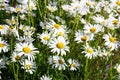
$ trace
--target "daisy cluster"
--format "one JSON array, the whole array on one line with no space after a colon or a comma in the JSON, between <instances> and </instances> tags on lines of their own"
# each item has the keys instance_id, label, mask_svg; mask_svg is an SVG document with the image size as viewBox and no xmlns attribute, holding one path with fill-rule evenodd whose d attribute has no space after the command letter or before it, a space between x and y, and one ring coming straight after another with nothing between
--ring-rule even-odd
<instances>
[{"instance_id":1,"label":"daisy cluster","mask_svg":"<svg viewBox=\"0 0 120 80\"><path fill-rule=\"evenodd\" d=\"M62 0L53 0L55 1L49 0L11 0L0 0L0 15L1 13L0 27L0 74L4 73L2 69L11 70L13 69L13 72L15 80L18 80L17 77L21 77L20 72L24 73L24 80L31 79L26 77L25 75L33 75L33 77L37 77L41 80L51 80L53 79L58 80L55 75L59 74L63 76L67 79L70 75L71 80L78 80L78 78L73 78L78 72L83 74L80 77L85 80L87 78L86 74L89 74L89 70L87 73L87 67L91 65L92 61L103 60L107 62L104 65L108 66L110 61L110 70L113 64L111 57L115 57L114 56L120 48L120 35L119 37L120 29L120 0ZM120 76L120 64L119 63L114 67ZM61 76L61 80L64 78ZM45 68L42 70L43 66ZM83 62L86 60L86 63ZM108 69L106 69L106 73L107 71ZM101 73L105 71L101 71ZM49 72L53 72L53 74L51 73ZM39 79L35 78L33 79Z\"/></svg>"},{"instance_id":2,"label":"daisy cluster","mask_svg":"<svg viewBox=\"0 0 120 80\"><path fill-rule=\"evenodd\" d=\"M26 70L25 71L30 73L30 75L31 73L32 75L36 68L35 57L36 53L40 52L35 47L33 44L34 39L32 38L35 31L35 28L34 27L22 24L22 23L20 24L18 20L19 20L19 17L21 21L26 21L24 15L29 13L27 12L30 11L36 10L36 6L35 1L31 0L29 0L29 6L28 4L28 0L17 0L17 2L14 2L14 6L11 6L10 4L10 0L2 0L0 3L1 5L0 10L5 10L7 14L17 14L17 16L12 15L10 18L5 20L6 24L0 24L0 53L7 53L5 54L9 53L11 54L9 58L10 59L10 63L17 63L22 66L20 67ZM5 60L1 59L1 64L4 63L3 67L4 66L8 64L4 62L6 61ZM2 65L1 68L3 68ZM21 33L22 31L22 35ZM3 3L5 4L2 4ZM15 38L17 39L14 39Z\"/></svg>"}]
</instances>

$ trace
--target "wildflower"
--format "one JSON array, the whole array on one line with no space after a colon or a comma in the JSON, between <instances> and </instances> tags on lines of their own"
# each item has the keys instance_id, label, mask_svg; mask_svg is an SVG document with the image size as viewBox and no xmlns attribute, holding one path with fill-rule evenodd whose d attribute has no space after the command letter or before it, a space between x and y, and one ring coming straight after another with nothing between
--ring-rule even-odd
<instances>
[{"instance_id":1,"label":"wildflower","mask_svg":"<svg viewBox=\"0 0 120 80\"><path fill-rule=\"evenodd\" d=\"M54 2L50 2L50 5L49 3L47 7L50 12L54 12L57 11L57 7L56 4L58 3Z\"/></svg>"},{"instance_id":2,"label":"wildflower","mask_svg":"<svg viewBox=\"0 0 120 80\"><path fill-rule=\"evenodd\" d=\"M96 49L94 49L87 44L85 47L85 50L81 52L84 53L85 53L85 57L89 58L90 59L95 58L93 57L97 57L98 53Z\"/></svg>"},{"instance_id":3,"label":"wildflower","mask_svg":"<svg viewBox=\"0 0 120 80\"><path fill-rule=\"evenodd\" d=\"M90 36L85 34L84 31L79 31L81 30L77 31L76 30L75 37L75 41L77 41L77 43L84 42L86 42L90 40Z\"/></svg>"},{"instance_id":4,"label":"wildflower","mask_svg":"<svg viewBox=\"0 0 120 80\"><path fill-rule=\"evenodd\" d=\"M34 60L34 55L39 52L35 49L38 49L34 47L32 43L17 43L15 47L15 50L18 54L26 56L29 60Z\"/></svg>"},{"instance_id":5,"label":"wildflower","mask_svg":"<svg viewBox=\"0 0 120 80\"><path fill-rule=\"evenodd\" d=\"M49 20L51 21L46 24L46 29L47 29L53 32L58 30L62 28L63 27L65 26L59 24L52 20Z\"/></svg>"},{"instance_id":6,"label":"wildflower","mask_svg":"<svg viewBox=\"0 0 120 80\"><path fill-rule=\"evenodd\" d=\"M43 34L38 34L38 38L40 38L42 43L44 44L48 44L48 43L50 40L50 33L46 32L41 33Z\"/></svg>"},{"instance_id":7,"label":"wildflower","mask_svg":"<svg viewBox=\"0 0 120 80\"><path fill-rule=\"evenodd\" d=\"M69 47L66 45L68 45L68 41L66 41L63 37L60 37L52 39L48 45L50 46L48 47L52 49L51 52L56 53L56 51L58 55L61 54L62 55L66 55L66 51L70 52L69 51Z\"/></svg>"},{"instance_id":8,"label":"wildflower","mask_svg":"<svg viewBox=\"0 0 120 80\"><path fill-rule=\"evenodd\" d=\"M28 0L17 0L19 4L20 3L24 5L26 5L28 2Z\"/></svg>"},{"instance_id":9,"label":"wildflower","mask_svg":"<svg viewBox=\"0 0 120 80\"><path fill-rule=\"evenodd\" d=\"M72 71L77 70L77 67L78 69L80 65L76 60L72 59L68 59L69 67L70 65L70 70L74 70Z\"/></svg>"},{"instance_id":10,"label":"wildflower","mask_svg":"<svg viewBox=\"0 0 120 80\"><path fill-rule=\"evenodd\" d=\"M44 75L41 77L40 76L40 80L52 80L52 78L48 76Z\"/></svg>"},{"instance_id":11,"label":"wildflower","mask_svg":"<svg viewBox=\"0 0 120 80\"><path fill-rule=\"evenodd\" d=\"M108 20L107 18L105 27L107 27L109 29L113 30L117 28L119 28L120 22L119 23L120 20L116 18L113 16L115 14L110 14Z\"/></svg>"},{"instance_id":12,"label":"wildflower","mask_svg":"<svg viewBox=\"0 0 120 80\"><path fill-rule=\"evenodd\" d=\"M5 34L5 36L8 32L8 30L9 26L7 25L0 25L0 31L1 35Z\"/></svg>"},{"instance_id":13,"label":"wildflower","mask_svg":"<svg viewBox=\"0 0 120 80\"><path fill-rule=\"evenodd\" d=\"M113 55L110 51L103 49L99 48L101 47L99 45L97 52L98 50L98 56L101 57L108 57L112 55Z\"/></svg>"},{"instance_id":14,"label":"wildflower","mask_svg":"<svg viewBox=\"0 0 120 80\"><path fill-rule=\"evenodd\" d=\"M12 19L6 19L7 24L11 25L9 26L15 25L15 18L16 17L12 16Z\"/></svg>"},{"instance_id":15,"label":"wildflower","mask_svg":"<svg viewBox=\"0 0 120 80\"><path fill-rule=\"evenodd\" d=\"M25 59L26 60L22 63L21 64L23 69L25 69L25 71L31 73L29 74L33 74L34 70L35 72L36 66L35 62Z\"/></svg>"},{"instance_id":16,"label":"wildflower","mask_svg":"<svg viewBox=\"0 0 120 80\"><path fill-rule=\"evenodd\" d=\"M2 40L1 36L0 38L0 52L1 54L3 50L3 52L8 52L9 48L9 47L8 43L4 40Z\"/></svg>"},{"instance_id":17,"label":"wildflower","mask_svg":"<svg viewBox=\"0 0 120 80\"><path fill-rule=\"evenodd\" d=\"M17 52L13 52L12 57L11 55L12 62L20 62L22 58L22 55L18 54Z\"/></svg>"},{"instance_id":18,"label":"wildflower","mask_svg":"<svg viewBox=\"0 0 120 80\"><path fill-rule=\"evenodd\" d=\"M6 58L1 58L0 61L0 69L4 68L8 68L5 66L9 65L9 61L7 56Z\"/></svg>"},{"instance_id":19,"label":"wildflower","mask_svg":"<svg viewBox=\"0 0 120 80\"><path fill-rule=\"evenodd\" d=\"M59 56L54 56L52 57L53 59L52 58L53 62L52 67L54 68L58 68L58 70L65 70L67 68L65 68L67 65L65 62L64 58Z\"/></svg>"},{"instance_id":20,"label":"wildflower","mask_svg":"<svg viewBox=\"0 0 120 80\"><path fill-rule=\"evenodd\" d=\"M35 40L31 37L21 36L17 38L18 42L21 43L31 43Z\"/></svg>"},{"instance_id":21,"label":"wildflower","mask_svg":"<svg viewBox=\"0 0 120 80\"><path fill-rule=\"evenodd\" d=\"M106 45L109 49L110 47L110 50L115 50L113 49L117 50L120 43L117 41L116 40L115 36L114 38L109 32L108 34L104 34L103 37L104 40L105 38L105 47Z\"/></svg>"},{"instance_id":22,"label":"wildflower","mask_svg":"<svg viewBox=\"0 0 120 80\"><path fill-rule=\"evenodd\" d=\"M116 64L116 66L114 68L118 71L116 72L120 73L120 64Z\"/></svg>"},{"instance_id":23,"label":"wildflower","mask_svg":"<svg viewBox=\"0 0 120 80\"><path fill-rule=\"evenodd\" d=\"M101 31L102 27L101 25L97 24L93 25L89 24L86 24L84 28L86 34L90 34L91 36L91 38L93 38L95 34L96 34Z\"/></svg>"}]
</instances>

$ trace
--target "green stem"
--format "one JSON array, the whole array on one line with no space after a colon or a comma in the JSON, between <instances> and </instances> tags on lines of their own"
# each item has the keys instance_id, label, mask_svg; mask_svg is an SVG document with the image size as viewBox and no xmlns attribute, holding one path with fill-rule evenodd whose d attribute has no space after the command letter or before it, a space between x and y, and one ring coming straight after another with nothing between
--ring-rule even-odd
<instances>
[{"instance_id":1,"label":"green stem","mask_svg":"<svg viewBox=\"0 0 120 80\"><path fill-rule=\"evenodd\" d=\"M88 59L86 59L85 71L84 76L84 80L87 80L88 78Z\"/></svg>"}]
</instances>

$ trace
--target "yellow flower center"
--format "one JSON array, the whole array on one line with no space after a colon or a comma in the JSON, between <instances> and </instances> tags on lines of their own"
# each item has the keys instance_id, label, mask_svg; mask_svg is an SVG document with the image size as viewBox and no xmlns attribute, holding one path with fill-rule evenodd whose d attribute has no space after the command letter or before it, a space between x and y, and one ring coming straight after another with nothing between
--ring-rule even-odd
<instances>
[{"instance_id":1,"label":"yellow flower center","mask_svg":"<svg viewBox=\"0 0 120 80\"><path fill-rule=\"evenodd\" d=\"M104 19L101 23L103 26L105 23Z\"/></svg>"},{"instance_id":2,"label":"yellow flower center","mask_svg":"<svg viewBox=\"0 0 120 80\"><path fill-rule=\"evenodd\" d=\"M117 25L118 24L118 20L114 20L112 21L114 25L115 23Z\"/></svg>"},{"instance_id":3,"label":"yellow flower center","mask_svg":"<svg viewBox=\"0 0 120 80\"><path fill-rule=\"evenodd\" d=\"M75 67L75 64L73 63L72 62L71 67Z\"/></svg>"},{"instance_id":4,"label":"yellow flower center","mask_svg":"<svg viewBox=\"0 0 120 80\"><path fill-rule=\"evenodd\" d=\"M120 5L120 1L117 1L116 3L119 7Z\"/></svg>"},{"instance_id":5,"label":"yellow flower center","mask_svg":"<svg viewBox=\"0 0 120 80\"><path fill-rule=\"evenodd\" d=\"M92 54L93 52L94 51L90 48L88 48L87 51L88 53Z\"/></svg>"},{"instance_id":6,"label":"yellow flower center","mask_svg":"<svg viewBox=\"0 0 120 80\"><path fill-rule=\"evenodd\" d=\"M54 28L58 28L56 29L60 28L60 25L59 24L55 24L54 27Z\"/></svg>"},{"instance_id":7,"label":"yellow flower center","mask_svg":"<svg viewBox=\"0 0 120 80\"><path fill-rule=\"evenodd\" d=\"M10 24L14 24L14 20L10 20Z\"/></svg>"},{"instance_id":8,"label":"yellow flower center","mask_svg":"<svg viewBox=\"0 0 120 80\"><path fill-rule=\"evenodd\" d=\"M0 43L0 47L2 48L6 45L4 43Z\"/></svg>"},{"instance_id":9,"label":"yellow flower center","mask_svg":"<svg viewBox=\"0 0 120 80\"><path fill-rule=\"evenodd\" d=\"M97 28L93 27L89 30L93 33L97 30L95 29Z\"/></svg>"},{"instance_id":10,"label":"yellow flower center","mask_svg":"<svg viewBox=\"0 0 120 80\"><path fill-rule=\"evenodd\" d=\"M2 25L0 25L0 29L4 29L4 26Z\"/></svg>"},{"instance_id":11,"label":"yellow flower center","mask_svg":"<svg viewBox=\"0 0 120 80\"><path fill-rule=\"evenodd\" d=\"M14 26L10 26L9 29L12 30L14 29Z\"/></svg>"},{"instance_id":12,"label":"yellow flower center","mask_svg":"<svg viewBox=\"0 0 120 80\"><path fill-rule=\"evenodd\" d=\"M59 36L63 36L63 33L61 32L58 33Z\"/></svg>"},{"instance_id":13,"label":"yellow flower center","mask_svg":"<svg viewBox=\"0 0 120 80\"><path fill-rule=\"evenodd\" d=\"M47 40L48 42L49 38L48 36L44 36L43 38L46 42Z\"/></svg>"},{"instance_id":14,"label":"yellow flower center","mask_svg":"<svg viewBox=\"0 0 120 80\"><path fill-rule=\"evenodd\" d=\"M21 58L21 57L17 55L15 58L16 60L20 60Z\"/></svg>"},{"instance_id":15,"label":"yellow flower center","mask_svg":"<svg viewBox=\"0 0 120 80\"><path fill-rule=\"evenodd\" d=\"M82 41L86 41L87 39L87 37L86 36L82 36L81 39Z\"/></svg>"},{"instance_id":16,"label":"yellow flower center","mask_svg":"<svg viewBox=\"0 0 120 80\"><path fill-rule=\"evenodd\" d=\"M5 6L3 5L1 5L0 8L5 8Z\"/></svg>"},{"instance_id":17,"label":"yellow flower center","mask_svg":"<svg viewBox=\"0 0 120 80\"><path fill-rule=\"evenodd\" d=\"M29 65L28 63L26 66L26 70L27 68L29 70L31 67L30 63Z\"/></svg>"},{"instance_id":18,"label":"yellow flower center","mask_svg":"<svg viewBox=\"0 0 120 80\"><path fill-rule=\"evenodd\" d=\"M62 42L58 42L60 43L57 43L56 47L57 45L57 48L62 49L64 48L64 44Z\"/></svg>"},{"instance_id":19,"label":"yellow flower center","mask_svg":"<svg viewBox=\"0 0 120 80\"><path fill-rule=\"evenodd\" d=\"M21 8L16 8L16 10L17 12L21 10Z\"/></svg>"},{"instance_id":20,"label":"yellow flower center","mask_svg":"<svg viewBox=\"0 0 120 80\"><path fill-rule=\"evenodd\" d=\"M112 43L113 41L114 43L115 39L114 37L110 37L109 39Z\"/></svg>"},{"instance_id":21,"label":"yellow flower center","mask_svg":"<svg viewBox=\"0 0 120 80\"><path fill-rule=\"evenodd\" d=\"M63 64L63 61L60 59L58 60L59 64Z\"/></svg>"},{"instance_id":22,"label":"yellow flower center","mask_svg":"<svg viewBox=\"0 0 120 80\"><path fill-rule=\"evenodd\" d=\"M32 50L28 47L24 47L23 50L25 53L29 54L31 51Z\"/></svg>"},{"instance_id":23,"label":"yellow flower center","mask_svg":"<svg viewBox=\"0 0 120 80\"><path fill-rule=\"evenodd\" d=\"M86 5L89 6L91 5L90 2L86 2Z\"/></svg>"}]
</instances>

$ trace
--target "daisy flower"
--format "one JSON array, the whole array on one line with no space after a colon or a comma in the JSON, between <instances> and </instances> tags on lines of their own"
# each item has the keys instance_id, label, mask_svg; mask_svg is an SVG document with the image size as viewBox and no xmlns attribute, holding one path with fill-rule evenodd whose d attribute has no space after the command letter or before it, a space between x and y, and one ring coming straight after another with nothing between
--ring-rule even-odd
<instances>
[{"instance_id":1,"label":"daisy flower","mask_svg":"<svg viewBox=\"0 0 120 80\"><path fill-rule=\"evenodd\" d=\"M69 67L70 65L70 70L74 70L72 71L77 70L77 67L78 69L80 65L76 60L72 59L68 59Z\"/></svg>"},{"instance_id":2,"label":"daisy flower","mask_svg":"<svg viewBox=\"0 0 120 80\"><path fill-rule=\"evenodd\" d=\"M18 54L26 56L29 60L34 60L34 55L39 52L35 49L38 49L34 47L32 43L17 43L15 47L15 50Z\"/></svg>"},{"instance_id":3,"label":"daisy flower","mask_svg":"<svg viewBox=\"0 0 120 80\"><path fill-rule=\"evenodd\" d=\"M53 56L53 60L52 58L53 62L52 67L54 68L58 68L58 70L65 70L67 65L65 62L64 58L60 56Z\"/></svg>"},{"instance_id":4,"label":"daisy flower","mask_svg":"<svg viewBox=\"0 0 120 80\"><path fill-rule=\"evenodd\" d=\"M93 20L97 23L102 25L105 26L106 21L104 17L100 15L95 15L97 16L93 16Z\"/></svg>"},{"instance_id":5,"label":"daisy flower","mask_svg":"<svg viewBox=\"0 0 120 80\"><path fill-rule=\"evenodd\" d=\"M85 32L86 34L90 34L91 36L91 38L93 38L95 34L101 31L102 27L101 25L97 24L94 25L90 24L86 24L84 27Z\"/></svg>"},{"instance_id":6,"label":"daisy flower","mask_svg":"<svg viewBox=\"0 0 120 80\"><path fill-rule=\"evenodd\" d=\"M21 43L31 43L35 40L31 37L21 36L17 38L18 42Z\"/></svg>"},{"instance_id":7,"label":"daisy flower","mask_svg":"<svg viewBox=\"0 0 120 80\"><path fill-rule=\"evenodd\" d=\"M6 19L7 24L12 25L16 24L15 23L15 18L16 17L12 16L12 19Z\"/></svg>"},{"instance_id":8,"label":"daisy flower","mask_svg":"<svg viewBox=\"0 0 120 80\"><path fill-rule=\"evenodd\" d=\"M22 58L22 55L18 54L17 52L13 52L12 57L11 55L12 62L20 62Z\"/></svg>"},{"instance_id":9,"label":"daisy flower","mask_svg":"<svg viewBox=\"0 0 120 80\"><path fill-rule=\"evenodd\" d=\"M9 44L4 40L2 40L1 36L0 39L0 52L1 54L3 50L3 52L8 52L9 48Z\"/></svg>"},{"instance_id":10,"label":"daisy flower","mask_svg":"<svg viewBox=\"0 0 120 80\"><path fill-rule=\"evenodd\" d=\"M120 64L116 64L116 66L114 67L119 74L120 72Z\"/></svg>"},{"instance_id":11,"label":"daisy flower","mask_svg":"<svg viewBox=\"0 0 120 80\"><path fill-rule=\"evenodd\" d=\"M110 47L110 50L115 50L113 49L117 50L119 45L120 45L120 42L115 40L117 39L114 37L109 33L108 34L104 34L103 37L104 40L105 38L105 47L106 45L109 49Z\"/></svg>"},{"instance_id":12,"label":"daisy flower","mask_svg":"<svg viewBox=\"0 0 120 80\"><path fill-rule=\"evenodd\" d=\"M53 12L57 11L57 5L56 7L57 3L55 2L52 3L51 1L49 5L48 3L47 9L51 12Z\"/></svg>"},{"instance_id":13,"label":"daisy flower","mask_svg":"<svg viewBox=\"0 0 120 80\"><path fill-rule=\"evenodd\" d=\"M120 20L114 17L113 14L110 14L108 20L107 18L105 27L107 27L109 29L113 30L117 28L119 28L120 22Z\"/></svg>"},{"instance_id":14,"label":"daisy flower","mask_svg":"<svg viewBox=\"0 0 120 80\"><path fill-rule=\"evenodd\" d=\"M40 80L52 80L52 78L48 76L44 75L41 77L40 76Z\"/></svg>"},{"instance_id":15,"label":"daisy flower","mask_svg":"<svg viewBox=\"0 0 120 80\"><path fill-rule=\"evenodd\" d=\"M0 31L1 35L9 33L8 32L8 30L9 26L7 25L0 25Z\"/></svg>"},{"instance_id":16,"label":"daisy flower","mask_svg":"<svg viewBox=\"0 0 120 80\"><path fill-rule=\"evenodd\" d=\"M24 5L28 3L28 0L17 0L18 2L19 3L24 4Z\"/></svg>"},{"instance_id":17,"label":"daisy flower","mask_svg":"<svg viewBox=\"0 0 120 80\"><path fill-rule=\"evenodd\" d=\"M10 26L8 30L9 35L14 35L15 37L19 37L19 35L18 30L16 26Z\"/></svg>"},{"instance_id":18,"label":"daisy flower","mask_svg":"<svg viewBox=\"0 0 120 80\"><path fill-rule=\"evenodd\" d=\"M50 36L51 34L47 32L43 32L42 34L38 34L38 38L40 38L42 43L44 44L48 44L49 40L50 40Z\"/></svg>"},{"instance_id":19,"label":"daisy flower","mask_svg":"<svg viewBox=\"0 0 120 80\"><path fill-rule=\"evenodd\" d=\"M85 47L85 50L81 52L84 53L85 53L85 57L89 58L90 59L95 58L93 57L97 57L98 53L96 49L94 49L87 44Z\"/></svg>"},{"instance_id":20,"label":"daisy flower","mask_svg":"<svg viewBox=\"0 0 120 80\"><path fill-rule=\"evenodd\" d=\"M90 36L85 34L84 31L82 31L78 30L77 32L76 30L75 37L75 41L77 41L77 43L84 42L86 42L90 40Z\"/></svg>"},{"instance_id":21,"label":"daisy flower","mask_svg":"<svg viewBox=\"0 0 120 80\"><path fill-rule=\"evenodd\" d=\"M23 69L25 69L25 71L31 73L29 74L33 74L34 70L35 72L36 66L35 62L25 59L26 60L22 63L21 64Z\"/></svg>"},{"instance_id":22,"label":"daisy flower","mask_svg":"<svg viewBox=\"0 0 120 80\"><path fill-rule=\"evenodd\" d=\"M51 21L46 24L46 29L47 29L54 32L55 31L59 30L61 28L65 26L59 24L52 20L49 20Z\"/></svg>"},{"instance_id":23,"label":"daisy flower","mask_svg":"<svg viewBox=\"0 0 120 80\"><path fill-rule=\"evenodd\" d=\"M114 54L112 53L111 52L104 49L101 49L99 46L98 48L98 56L101 57L108 57L112 55Z\"/></svg>"},{"instance_id":24,"label":"daisy flower","mask_svg":"<svg viewBox=\"0 0 120 80\"><path fill-rule=\"evenodd\" d=\"M66 45L68 45L68 41L64 40L66 39L62 37L57 37L59 38L55 38L50 41L48 45L49 45L49 48L51 48L51 52L56 53L56 51L58 55L61 54L62 55L66 55L66 51L69 52L69 47Z\"/></svg>"},{"instance_id":25,"label":"daisy flower","mask_svg":"<svg viewBox=\"0 0 120 80\"><path fill-rule=\"evenodd\" d=\"M112 4L110 5L113 5L115 7L120 7L120 0L110 0Z\"/></svg>"}]
</instances>

